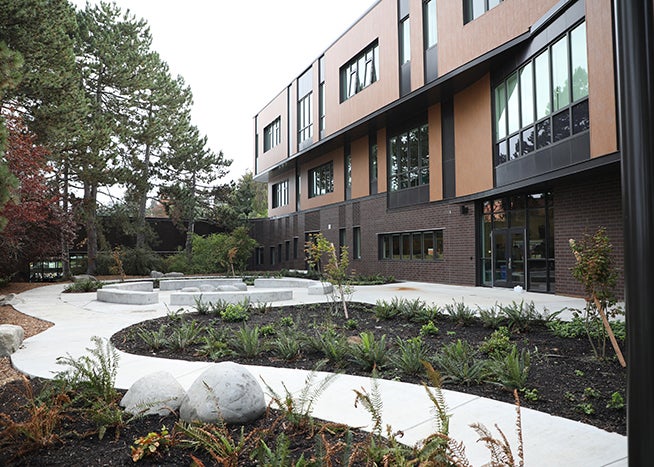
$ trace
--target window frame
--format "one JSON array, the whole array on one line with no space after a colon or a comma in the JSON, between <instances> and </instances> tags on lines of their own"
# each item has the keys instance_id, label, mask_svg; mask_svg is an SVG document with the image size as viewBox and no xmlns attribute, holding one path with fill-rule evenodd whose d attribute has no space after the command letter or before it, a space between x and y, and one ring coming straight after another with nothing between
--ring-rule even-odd
<instances>
[{"instance_id":1,"label":"window frame","mask_svg":"<svg viewBox=\"0 0 654 467\"><path fill-rule=\"evenodd\" d=\"M307 141L311 141L313 136L313 126L312 103L312 92L309 92L299 99L297 105L297 113L298 129L297 133L298 137L298 146Z\"/></svg>"},{"instance_id":2,"label":"window frame","mask_svg":"<svg viewBox=\"0 0 654 467\"><path fill-rule=\"evenodd\" d=\"M380 261L403 261L436 262L445 260L444 251L444 228L433 228L433 229L417 230L409 230L397 232L387 232L378 234L378 257ZM416 243L416 240L420 246L419 253L414 251ZM430 236L431 242L425 243ZM431 248L427 247L428 243L431 243Z\"/></svg>"},{"instance_id":3,"label":"window frame","mask_svg":"<svg viewBox=\"0 0 654 467\"><path fill-rule=\"evenodd\" d=\"M264 153L272 149L281 143L281 116L279 116L264 128L264 142L263 151Z\"/></svg>"},{"instance_id":4,"label":"window frame","mask_svg":"<svg viewBox=\"0 0 654 467\"><path fill-rule=\"evenodd\" d=\"M339 72L340 80L340 102L343 103L369 86L379 80L379 42L376 38L375 40L340 68Z\"/></svg>"},{"instance_id":5,"label":"window frame","mask_svg":"<svg viewBox=\"0 0 654 467\"><path fill-rule=\"evenodd\" d=\"M313 198L334 192L334 181L333 160L326 163L308 170L308 197Z\"/></svg>"},{"instance_id":6,"label":"window frame","mask_svg":"<svg viewBox=\"0 0 654 467\"><path fill-rule=\"evenodd\" d=\"M289 205L289 181L287 178L286 180L273 184L271 190L272 190L271 197L272 198L271 203L273 209Z\"/></svg>"},{"instance_id":7,"label":"window frame","mask_svg":"<svg viewBox=\"0 0 654 467\"><path fill-rule=\"evenodd\" d=\"M429 126L427 122L392 135L388 139L388 192L394 192L429 185ZM411 135L415 132L418 136L417 141L412 145ZM406 136L406 143L401 139Z\"/></svg>"}]
</instances>

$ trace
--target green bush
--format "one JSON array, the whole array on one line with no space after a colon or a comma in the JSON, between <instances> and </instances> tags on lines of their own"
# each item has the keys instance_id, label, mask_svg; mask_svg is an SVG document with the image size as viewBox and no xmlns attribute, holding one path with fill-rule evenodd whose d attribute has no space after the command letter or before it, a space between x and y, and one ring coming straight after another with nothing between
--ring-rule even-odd
<instances>
[{"instance_id":1,"label":"green bush","mask_svg":"<svg viewBox=\"0 0 654 467\"><path fill-rule=\"evenodd\" d=\"M164 261L157 253L149 249L141 248L127 248L122 250L121 258L122 258L124 272L128 275L136 275L145 276L149 275L152 270L162 270L164 266Z\"/></svg>"},{"instance_id":2,"label":"green bush","mask_svg":"<svg viewBox=\"0 0 654 467\"><path fill-rule=\"evenodd\" d=\"M530 352L524 349L519 353L515 344L509 352L502 356L497 357L492 360L490 364L490 369L493 381L507 389L513 390L514 389L520 390L525 389L530 367Z\"/></svg>"},{"instance_id":3,"label":"green bush","mask_svg":"<svg viewBox=\"0 0 654 467\"><path fill-rule=\"evenodd\" d=\"M227 304L224 310L220 312L220 316L223 321L228 322L235 322L246 321L249 316L248 307L248 303L238 303L234 304Z\"/></svg>"},{"instance_id":4,"label":"green bush","mask_svg":"<svg viewBox=\"0 0 654 467\"><path fill-rule=\"evenodd\" d=\"M445 382L449 381L468 385L473 384L479 384L485 380L487 375L487 361L478 358L478 352L466 341L459 340L455 342L444 346L434 357L434 362L440 371Z\"/></svg>"},{"instance_id":5,"label":"green bush","mask_svg":"<svg viewBox=\"0 0 654 467\"><path fill-rule=\"evenodd\" d=\"M94 292L103 287L103 283L102 282L89 279L79 281L75 282L66 287L63 291L65 293L79 293Z\"/></svg>"},{"instance_id":6,"label":"green bush","mask_svg":"<svg viewBox=\"0 0 654 467\"><path fill-rule=\"evenodd\" d=\"M501 358L509 352L511 351L512 345L510 341L510 333L507 327L502 326L492 333L489 337L485 338L483 342L479 347L480 351L492 357L496 357Z\"/></svg>"}]
</instances>

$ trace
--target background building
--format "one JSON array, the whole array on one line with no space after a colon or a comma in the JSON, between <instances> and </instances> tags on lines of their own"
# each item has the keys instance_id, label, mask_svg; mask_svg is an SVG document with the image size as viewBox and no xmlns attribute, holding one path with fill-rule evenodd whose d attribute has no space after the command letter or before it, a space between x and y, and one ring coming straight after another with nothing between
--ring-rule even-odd
<instances>
[{"instance_id":1,"label":"background building","mask_svg":"<svg viewBox=\"0 0 654 467\"><path fill-rule=\"evenodd\" d=\"M268 183L269 218L252 222L252 234L260 244L251 267L258 269L305 268L303 246L310 233L321 232L334 243L349 246L354 271L364 274L379 273L405 279L454 284L515 287L519 285L530 291L583 294L569 270L575 262L567 241L605 226L614 247L615 260L621 271L623 259L621 199L612 8L611 0L576 1L554 0L380 0L254 117L255 178ZM621 275L617 290L624 290Z\"/></svg>"}]
</instances>

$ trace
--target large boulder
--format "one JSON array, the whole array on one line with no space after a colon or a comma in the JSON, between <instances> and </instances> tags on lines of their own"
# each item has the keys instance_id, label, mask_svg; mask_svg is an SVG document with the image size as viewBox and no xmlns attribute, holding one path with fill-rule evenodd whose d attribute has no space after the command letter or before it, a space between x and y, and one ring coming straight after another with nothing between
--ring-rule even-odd
<instances>
[{"instance_id":1,"label":"large boulder","mask_svg":"<svg viewBox=\"0 0 654 467\"><path fill-rule=\"evenodd\" d=\"M222 421L226 423L240 424L254 421L262 416L266 407L263 390L254 377L244 366L233 362L222 362L211 366L200 375L188 390L180 408L180 418L185 421L198 421L208 423L216 423Z\"/></svg>"},{"instance_id":2,"label":"large boulder","mask_svg":"<svg viewBox=\"0 0 654 467\"><path fill-rule=\"evenodd\" d=\"M24 338L24 331L21 326L6 324L0 325L0 357L4 357L9 356L15 352L20 346Z\"/></svg>"},{"instance_id":3,"label":"large boulder","mask_svg":"<svg viewBox=\"0 0 654 467\"><path fill-rule=\"evenodd\" d=\"M16 299L16 295L12 293L5 295L0 295L0 306L13 304L11 303Z\"/></svg>"},{"instance_id":4,"label":"large boulder","mask_svg":"<svg viewBox=\"0 0 654 467\"><path fill-rule=\"evenodd\" d=\"M168 415L170 412L178 410L186 394L183 388L170 372L160 371L145 376L134 382L121 400L120 405L125 408L125 411L134 415Z\"/></svg>"},{"instance_id":5,"label":"large boulder","mask_svg":"<svg viewBox=\"0 0 654 467\"><path fill-rule=\"evenodd\" d=\"M169 272L164 274L164 277L169 278L175 278L184 277L184 274L180 272Z\"/></svg>"},{"instance_id":6,"label":"large boulder","mask_svg":"<svg viewBox=\"0 0 654 467\"><path fill-rule=\"evenodd\" d=\"M78 275L74 275L72 278L73 282L93 281L97 281L96 277L86 274L82 274Z\"/></svg>"},{"instance_id":7,"label":"large boulder","mask_svg":"<svg viewBox=\"0 0 654 467\"><path fill-rule=\"evenodd\" d=\"M161 272L156 270L152 270L150 273L150 277L153 278L159 278L164 277L164 273Z\"/></svg>"}]
</instances>

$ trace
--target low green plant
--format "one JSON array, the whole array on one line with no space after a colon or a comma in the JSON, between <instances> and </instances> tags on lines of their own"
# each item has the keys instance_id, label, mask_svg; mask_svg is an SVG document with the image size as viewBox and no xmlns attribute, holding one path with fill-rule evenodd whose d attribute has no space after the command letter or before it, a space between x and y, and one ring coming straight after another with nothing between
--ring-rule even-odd
<instances>
[{"instance_id":1,"label":"low green plant","mask_svg":"<svg viewBox=\"0 0 654 467\"><path fill-rule=\"evenodd\" d=\"M301 350L300 339L297 333L289 329L285 329L284 331L280 332L272 343L272 348L278 356L285 360L293 360L299 355Z\"/></svg>"},{"instance_id":2,"label":"low green plant","mask_svg":"<svg viewBox=\"0 0 654 467\"><path fill-rule=\"evenodd\" d=\"M434 363L441 373L445 382L449 381L468 385L473 384L478 384L484 381L487 376L487 361L478 358L478 351L466 341L458 339L457 341L443 346L441 350L434 355Z\"/></svg>"},{"instance_id":3,"label":"low green plant","mask_svg":"<svg viewBox=\"0 0 654 467\"><path fill-rule=\"evenodd\" d=\"M458 324L458 325L465 326L471 325L474 321L475 317L475 312L468 307L463 301L458 302L454 299L452 304L445 305L445 309L450 318Z\"/></svg>"},{"instance_id":4,"label":"low green plant","mask_svg":"<svg viewBox=\"0 0 654 467\"><path fill-rule=\"evenodd\" d=\"M225 335L223 331L216 331L215 328L210 328L202 338L200 347L197 354L204 356L210 360L217 361L233 355L234 353L230 348Z\"/></svg>"},{"instance_id":5,"label":"low green plant","mask_svg":"<svg viewBox=\"0 0 654 467\"><path fill-rule=\"evenodd\" d=\"M289 438L283 432L276 436L272 449L263 439L260 439L258 444L254 450L250 455L250 460L256 460L259 465L268 466L278 466L297 465L291 460L290 442Z\"/></svg>"},{"instance_id":6,"label":"low green plant","mask_svg":"<svg viewBox=\"0 0 654 467\"><path fill-rule=\"evenodd\" d=\"M353 319L349 319L345 322L344 327L349 330L353 330L357 328L358 327L358 323L357 320Z\"/></svg>"},{"instance_id":7,"label":"low green plant","mask_svg":"<svg viewBox=\"0 0 654 467\"><path fill-rule=\"evenodd\" d=\"M168 341L167 330L168 332L168 326L165 324L161 324L157 331L153 330L141 329L137 331L137 335L144 343L150 350L157 351L165 347Z\"/></svg>"},{"instance_id":8,"label":"low green plant","mask_svg":"<svg viewBox=\"0 0 654 467\"><path fill-rule=\"evenodd\" d=\"M574 402L576 401L576 397L572 392L568 391L567 390L564 394L564 399L565 399L570 402Z\"/></svg>"},{"instance_id":9,"label":"low green plant","mask_svg":"<svg viewBox=\"0 0 654 467\"><path fill-rule=\"evenodd\" d=\"M220 312L220 316L223 321L228 322L239 322L246 321L249 316L249 304L244 302L242 303L227 304L224 310Z\"/></svg>"},{"instance_id":10,"label":"low green plant","mask_svg":"<svg viewBox=\"0 0 654 467\"><path fill-rule=\"evenodd\" d=\"M250 302L249 307L250 311L254 313L261 314L265 314L271 311L272 309L272 304L265 302Z\"/></svg>"},{"instance_id":11,"label":"low green plant","mask_svg":"<svg viewBox=\"0 0 654 467\"><path fill-rule=\"evenodd\" d=\"M588 402L584 402L577 404L575 407L576 410L586 415L590 416L595 414L595 409L592 403Z\"/></svg>"},{"instance_id":12,"label":"low green plant","mask_svg":"<svg viewBox=\"0 0 654 467\"><path fill-rule=\"evenodd\" d=\"M359 334L360 341L352 347L351 360L360 367L365 370L370 371L374 368L380 369L386 365L389 360L389 350L386 343L386 335L383 335L377 340L372 332L364 332Z\"/></svg>"},{"instance_id":13,"label":"low green plant","mask_svg":"<svg viewBox=\"0 0 654 467\"><path fill-rule=\"evenodd\" d=\"M514 301L509 305L501 306L501 310L506 319L506 324L509 330L514 333L520 333L529 331L535 322L541 319L541 315L536 310L534 303L532 302L525 304L524 300L520 300L520 304Z\"/></svg>"},{"instance_id":14,"label":"low green plant","mask_svg":"<svg viewBox=\"0 0 654 467\"><path fill-rule=\"evenodd\" d=\"M451 337L456 335L456 331L446 331L446 335Z\"/></svg>"},{"instance_id":15,"label":"low green plant","mask_svg":"<svg viewBox=\"0 0 654 467\"><path fill-rule=\"evenodd\" d=\"M619 410L624 409L625 405L625 401L623 397L620 392L616 391L611 394L611 398L607 404L606 407L607 408Z\"/></svg>"},{"instance_id":16,"label":"low green plant","mask_svg":"<svg viewBox=\"0 0 654 467\"><path fill-rule=\"evenodd\" d=\"M586 387L583 393L583 397L586 399L596 398L600 397L600 393L598 391L591 387Z\"/></svg>"},{"instance_id":17,"label":"low green plant","mask_svg":"<svg viewBox=\"0 0 654 467\"><path fill-rule=\"evenodd\" d=\"M378 320L388 320L393 319L399 316L401 312L401 303L399 298L395 297L389 302L382 300L377 300L377 301L373 309L373 313Z\"/></svg>"},{"instance_id":18,"label":"low green plant","mask_svg":"<svg viewBox=\"0 0 654 467\"><path fill-rule=\"evenodd\" d=\"M263 337L269 337L274 336L278 333L274 324L265 324L267 325L262 325L260 328L260 335Z\"/></svg>"},{"instance_id":19,"label":"low green plant","mask_svg":"<svg viewBox=\"0 0 654 467\"><path fill-rule=\"evenodd\" d=\"M182 322L180 325L174 327L166 342L166 347L174 351L185 350L198 342L200 336L204 329L196 320Z\"/></svg>"},{"instance_id":20,"label":"low green plant","mask_svg":"<svg viewBox=\"0 0 654 467\"><path fill-rule=\"evenodd\" d=\"M585 373L582 371L577 369L575 370L574 371L575 375L579 377L581 377L585 376Z\"/></svg>"},{"instance_id":21,"label":"low green plant","mask_svg":"<svg viewBox=\"0 0 654 467\"><path fill-rule=\"evenodd\" d=\"M280 319L280 325L282 326L289 327L293 327L295 324L293 318L290 316L285 316Z\"/></svg>"},{"instance_id":22,"label":"low green plant","mask_svg":"<svg viewBox=\"0 0 654 467\"><path fill-rule=\"evenodd\" d=\"M202 295L198 296L200 297L195 297L193 298L194 302L194 307L198 314L203 315L209 314L212 308L213 304L202 300Z\"/></svg>"},{"instance_id":23,"label":"low green plant","mask_svg":"<svg viewBox=\"0 0 654 467\"><path fill-rule=\"evenodd\" d=\"M435 325L433 321L430 321L425 324L421 326L420 333L421 336L425 336L436 335L439 333L439 328Z\"/></svg>"},{"instance_id":24,"label":"low green plant","mask_svg":"<svg viewBox=\"0 0 654 467\"><path fill-rule=\"evenodd\" d=\"M342 364L351 351L351 347L348 342L346 337L338 333L331 327L326 329L319 329L315 332L306 335L302 338L308 347L324 355L330 361L337 365Z\"/></svg>"},{"instance_id":25,"label":"low green plant","mask_svg":"<svg viewBox=\"0 0 654 467\"><path fill-rule=\"evenodd\" d=\"M484 341L479 346L479 350L493 358L501 358L509 352L511 351L512 345L510 341L510 333L507 327L501 326L488 337L484 338Z\"/></svg>"},{"instance_id":26,"label":"low green plant","mask_svg":"<svg viewBox=\"0 0 654 467\"><path fill-rule=\"evenodd\" d=\"M535 402L539 400L539 396L538 391L536 388L530 389L524 388L521 392L523 393L523 397L527 400L533 402Z\"/></svg>"},{"instance_id":27,"label":"low green plant","mask_svg":"<svg viewBox=\"0 0 654 467\"><path fill-rule=\"evenodd\" d=\"M103 287L103 283L99 281L91 279L85 279L78 281L74 282L68 286L62 291L65 293L81 293L94 292Z\"/></svg>"},{"instance_id":28,"label":"low green plant","mask_svg":"<svg viewBox=\"0 0 654 467\"><path fill-rule=\"evenodd\" d=\"M258 434L257 430L251 430L249 434L245 435L243 426L241 429L240 436L235 440L228 428L223 424L208 424L186 423L180 421L176 423L175 428L180 435L179 446L195 450L200 450L206 452L213 460L218 465L229 467L238 467L242 455L251 438Z\"/></svg>"},{"instance_id":29,"label":"low green plant","mask_svg":"<svg viewBox=\"0 0 654 467\"><path fill-rule=\"evenodd\" d=\"M284 394L282 395L273 389L266 381L262 379L267 391L271 398L271 404L277 407L282 413L285 419L297 427L303 427L313 423L312 416L314 405L318 399L332 383L338 375L335 373L329 373L317 382L318 373L320 366L315 371L311 371L306 377L302 388L296 396L291 393L283 382Z\"/></svg>"},{"instance_id":30,"label":"low green plant","mask_svg":"<svg viewBox=\"0 0 654 467\"><path fill-rule=\"evenodd\" d=\"M421 308L416 309L411 316L410 320L419 324L426 324L431 321L435 321L443 317L443 312L441 308L437 305L431 306L425 306Z\"/></svg>"},{"instance_id":31,"label":"low green plant","mask_svg":"<svg viewBox=\"0 0 654 467\"><path fill-rule=\"evenodd\" d=\"M429 360L429 349L424 342L421 337L416 337L405 340L398 336L397 341L398 352L391 358L392 363L401 371L406 374L413 375L417 375L424 372L424 366L423 362Z\"/></svg>"},{"instance_id":32,"label":"low green plant","mask_svg":"<svg viewBox=\"0 0 654 467\"><path fill-rule=\"evenodd\" d=\"M217 316L221 316L221 315L227 308L229 304L226 300L220 299L215 300L209 303L210 311L211 314Z\"/></svg>"},{"instance_id":33,"label":"low green plant","mask_svg":"<svg viewBox=\"0 0 654 467\"><path fill-rule=\"evenodd\" d=\"M236 331L234 333L231 346L236 353L241 356L247 358L253 358L259 355L264 349L263 343L260 338L260 331L258 326L251 327L247 325L243 325Z\"/></svg>"},{"instance_id":34,"label":"low green plant","mask_svg":"<svg viewBox=\"0 0 654 467\"><path fill-rule=\"evenodd\" d=\"M130 448L133 462L137 462L143 458L156 455L161 453L161 448L165 448L171 445L173 441L173 437L166 427L162 426L161 432L150 432L145 436L137 438Z\"/></svg>"},{"instance_id":35,"label":"low green plant","mask_svg":"<svg viewBox=\"0 0 654 467\"><path fill-rule=\"evenodd\" d=\"M489 308L484 308L478 307L478 314L483 326L494 329L498 329L502 325L505 320L505 317L500 306L496 303L495 305Z\"/></svg>"},{"instance_id":36,"label":"low green plant","mask_svg":"<svg viewBox=\"0 0 654 467\"><path fill-rule=\"evenodd\" d=\"M423 310L429 309L424 301L418 298L412 300L406 299L399 299L399 305L400 315L404 318L410 321L418 322L417 320L424 318Z\"/></svg>"},{"instance_id":37,"label":"low green plant","mask_svg":"<svg viewBox=\"0 0 654 467\"><path fill-rule=\"evenodd\" d=\"M514 390L512 389L522 390L526 385L529 373L531 356L529 351L524 349L518 353L517 347L514 345L509 352L502 356L497 357L491 360L489 367L492 380L496 383L507 389Z\"/></svg>"}]
</instances>

